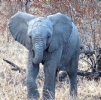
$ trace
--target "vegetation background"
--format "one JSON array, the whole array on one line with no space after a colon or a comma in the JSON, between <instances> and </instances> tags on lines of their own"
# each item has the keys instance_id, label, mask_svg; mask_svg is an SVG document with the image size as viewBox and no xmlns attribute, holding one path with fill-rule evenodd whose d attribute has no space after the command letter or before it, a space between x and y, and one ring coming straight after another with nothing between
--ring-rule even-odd
<instances>
[{"instance_id":1,"label":"vegetation background","mask_svg":"<svg viewBox=\"0 0 101 100\"><path fill-rule=\"evenodd\" d=\"M12 71L9 65L3 61L3 58L7 59L11 61L22 68L26 68L27 62L27 55L28 51L21 45L18 42L14 41L12 37L9 33L9 31L7 27L8 19L18 11L18 10L30 13L35 15L36 16L45 16L59 12L66 14L71 17L71 18L78 28L80 36L81 44L82 45L83 45L85 49L96 49L97 47L101 47L101 0L0 0L0 100L26 100L26 86L25 79L26 81L25 73L20 73L17 71ZM78 77L78 100L101 100L101 79L97 82L93 81L95 80L89 81L86 79L79 76ZM61 82L57 81L56 90L56 100L69 100L69 92L68 94L69 89L68 78L64 80L66 81ZM41 69L37 79L38 88L41 95L43 85L44 77L42 69L42 64L40 68ZM79 64L79 68L83 68L83 69L87 68L87 64L83 62Z\"/></svg>"}]
</instances>

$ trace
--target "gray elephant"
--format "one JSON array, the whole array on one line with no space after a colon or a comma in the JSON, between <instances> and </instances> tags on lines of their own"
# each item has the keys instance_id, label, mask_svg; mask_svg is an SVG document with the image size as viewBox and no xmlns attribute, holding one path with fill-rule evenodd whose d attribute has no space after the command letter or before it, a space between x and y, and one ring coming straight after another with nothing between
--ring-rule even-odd
<instances>
[{"instance_id":1,"label":"gray elephant","mask_svg":"<svg viewBox=\"0 0 101 100\"><path fill-rule=\"evenodd\" d=\"M43 100L54 100L55 98L55 91L56 77L57 71L62 70L66 70L68 74L70 81L70 94L72 97L76 97L77 95L77 74L78 62L80 47L79 40L78 31L76 27L69 17L63 14L59 13L45 17L40 17L36 18L35 19L33 15L21 12L17 12L14 16L11 17L8 24L10 32L14 38L15 40L19 42L29 50L28 61L27 71L26 76L27 89L28 93L28 98L32 100L35 99L35 100L39 98L39 94L37 89L36 80L37 75L39 71L39 63L42 63L44 66L44 73L45 77L43 91Z\"/></svg>"}]
</instances>

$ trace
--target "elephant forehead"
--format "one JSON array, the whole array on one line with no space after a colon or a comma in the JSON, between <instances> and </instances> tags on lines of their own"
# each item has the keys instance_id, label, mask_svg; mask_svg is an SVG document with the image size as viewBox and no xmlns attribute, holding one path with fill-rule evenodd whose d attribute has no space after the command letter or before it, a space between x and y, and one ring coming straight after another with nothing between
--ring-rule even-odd
<instances>
[{"instance_id":1,"label":"elephant forehead","mask_svg":"<svg viewBox=\"0 0 101 100\"><path fill-rule=\"evenodd\" d=\"M52 27L51 21L46 18L42 17L40 17L35 19L31 21L30 20L29 26L34 27L38 27L36 26L41 27L39 26L43 27L41 26L48 27Z\"/></svg>"},{"instance_id":2,"label":"elephant forehead","mask_svg":"<svg viewBox=\"0 0 101 100\"><path fill-rule=\"evenodd\" d=\"M52 31L53 29L51 22L45 18L39 18L35 20L33 20L31 21L28 26L28 34L30 34L30 32L34 30L34 32L37 31L50 30Z\"/></svg>"}]
</instances>

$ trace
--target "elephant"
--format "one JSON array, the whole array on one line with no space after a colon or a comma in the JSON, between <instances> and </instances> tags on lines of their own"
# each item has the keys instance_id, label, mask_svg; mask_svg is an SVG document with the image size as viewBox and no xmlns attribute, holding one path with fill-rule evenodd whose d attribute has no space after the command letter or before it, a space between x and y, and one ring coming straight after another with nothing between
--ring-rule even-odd
<instances>
[{"instance_id":1,"label":"elephant","mask_svg":"<svg viewBox=\"0 0 101 100\"><path fill-rule=\"evenodd\" d=\"M69 77L70 83L70 87L69 92L71 97L77 97L77 75L78 63L80 48L79 36L77 27L75 25L70 18L66 15L59 12L55 14L46 16L47 17L34 17L34 15L19 11L9 19L8 26L10 32L15 40L16 41L17 41L28 49L28 64L26 70L26 74L27 94L27 98L31 100L37 100L40 96L37 88L36 79L37 76L39 71L39 64L42 63L44 67L43 66L44 72L44 76L45 76L42 96L43 100L54 100L55 98L55 89L57 72L62 71L66 71Z\"/></svg>"}]
</instances>

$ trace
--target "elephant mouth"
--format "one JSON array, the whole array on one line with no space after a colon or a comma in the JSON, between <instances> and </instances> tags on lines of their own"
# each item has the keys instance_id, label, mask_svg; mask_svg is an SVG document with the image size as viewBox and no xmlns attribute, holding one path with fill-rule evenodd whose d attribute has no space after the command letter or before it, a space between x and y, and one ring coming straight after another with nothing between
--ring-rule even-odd
<instances>
[{"instance_id":1,"label":"elephant mouth","mask_svg":"<svg viewBox=\"0 0 101 100\"><path fill-rule=\"evenodd\" d=\"M32 51L32 57L34 58L35 57L35 53L33 49Z\"/></svg>"},{"instance_id":2,"label":"elephant mouth","mask_svg":"<svg viewBox=\"0 0 101 100\"><path fill-rule=\"evenodd\" d=\"M36 58L35 52L36 51L32 50L32 61L34 64L38 64L41 63L42 59L40 59L41 57L41 55L37 55L37 56ZM38 59L38 57L39 57L39 58Z\"/></svg>"}]
</instances>

